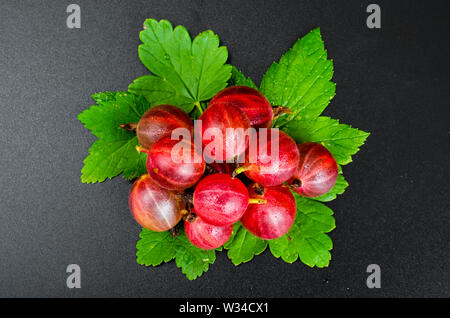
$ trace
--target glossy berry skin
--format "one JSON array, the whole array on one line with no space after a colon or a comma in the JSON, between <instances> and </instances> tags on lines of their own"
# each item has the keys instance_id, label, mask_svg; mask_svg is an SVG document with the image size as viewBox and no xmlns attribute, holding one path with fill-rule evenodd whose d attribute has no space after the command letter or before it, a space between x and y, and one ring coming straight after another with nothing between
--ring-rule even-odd
<instances>
[{"instance_id":1,"label":"glossy berry skin","mask_svg":"<svg viewBox=\"0 0 450 318\"><path fill-rule=\"evenodd\" d=\"M139 143L143 148L150 149L155 142L164 137L171 136L172 131L177 128L185 128L189 130L192 135L193 129L193 123L189 116L183 111L177 107L170 105L160 105L151 108L142 116L137 126L136 132Z\"/></svg>"},{"instance_id":2,"label":"glossy berry skin","mask_svg":"<svg viewBox=\"0 0 450 318\"><path fill-rule=\"evenodd\" d=\"M296 213L296 205L294 197L288 188L280 186L265 188L263 195L259 195L255 192L255 188L251 186L248 187L249 193L251 198L262 198L266 200L267 204L250 204L241 220L242 223L245 228L254 235L260 238L269 240L279 238L288 232L294 221Z\"/></svg>"},{"instance_id":3,"label":"glossy berry skin","mask_svg":"<svg viewBox=\"0 0 450 318\"><path fill-rule=\"evenodd\" d=\"M155 143L148 153L147 162L147 171L156 184L166 189L180 191L194 186L201 178L205 170L205 163L201 154L195 151L194 143L186 140L172 140L171 137L165 137ZM183 157L183 148L189 151L190 156Z\"/></svg>"},{"instance_id":4,"label":"glossy berry skin","mask_svg":"<svg viewBox=\"0 0 450 318\"><path fill-rule=\"evenodd\" d=\"M172 192L161 188L154 183L149 175L144 175L135 181L129 195L129 206L133 216L140 225L150 230L160 232L168 230L174 227L180 220L182 216L181 211L181 203Z\"/></svg>"},{"instance_id":5,"label":"glossy berry skin","mask_svg":"<svg viewBox=\"0 0 450 318\"><path fill-rule=\"evenodd\" d=\"M248 118L252 127L257 128L269 128L272 126L273 118L273 112L272 107L268 100L257 90L246 86L235 86L224 89L217 94L211 99L210 105L221 103L238 107L243 111Z\"/></svg>"},{"instance_id":6,"label":"glossy berry skin","mask_svg":"<svg viewBox=\"0 0 450 318\"><path fill-rule=\"evenodd\" d=\"M233 228L233 224L221 226L212 225L204 221L201 217L197 216L193 222L184 221L184 228L187 236L191 243L198 247L202 249L214 249L219 247L226 243L232 234Z\"/></svg>"},{"instance_id":7,"label":"glossy berry skin","mask_svg":"<svg viewBox=\"0 0 450 318\"><path fill-rule=\"evenodd\" d=\"M297 146L294 140L284 132L280 131L279 132L278 138L272 138L271 129L267 131L267 135L261 147L259 143L257 154L255 159L247 158L247 163L240 169L244 171L248 178L264 187L268 187L280 185L291 178L294 174L297 168L299 160L299 154ZM277 143L279 151L277 158L271 159L272 148L276 147ZM262 137L258 133L258 139Z\"/></svg>"},{"instance_id":8,"label":"glossy berry skin","mask_svg":"<svg viewBox=\"0 0 450 318\"><path fill-rule=\"evenodd\" d=\"M306 197L316 197L327 193L335 185L338 174L338 169L337 164L331 153L323 146L319 143L307 142L308 143L303 143L298 146L300 157L298 167L293 177L289 182L292 186L293 190L299 194Z\"/></svg>"},{"instance_id":9,"label":"glossy berry skin","mask_svg":"<svg viewBox=\"0 0 450 318\"><path fill-rule=\"evenodd\" d=\"M204 148L204 156L209 155L210 161L223 162L234 159L243 153L248 147L249 139L236 131L230 132L227 133L227 128L242 128L244 132L250 128L250 123L246 115L237 107L223 103L217 103L219 104L210 105L199 118L202 123L200 131L200 126L196 126L196 134L201 136L202 144ZM221 142L214 143L217 134L221 134L223 137ZM205 149L211 142L211 151L205 151ZM205 133L209 130L212 136L208 136ZM213 144L218 146L216 147L212 147Z\"/></svg>"},{"instance_id":10,"label":"glossy berry skin","mask_svg":"<svg viewBox=\"0 0 450 318\"><path fill-rule=\"evenodd\" d=\"M238 178L233 178L227 174L218 173L207 176L199 182L195 189L193 199L193 203L196 214L202 218L206 222L210 224L219 226L233 224L241 218L245 211L249 203L249 194L244 184Z\"/></svg>"}]
</instances>

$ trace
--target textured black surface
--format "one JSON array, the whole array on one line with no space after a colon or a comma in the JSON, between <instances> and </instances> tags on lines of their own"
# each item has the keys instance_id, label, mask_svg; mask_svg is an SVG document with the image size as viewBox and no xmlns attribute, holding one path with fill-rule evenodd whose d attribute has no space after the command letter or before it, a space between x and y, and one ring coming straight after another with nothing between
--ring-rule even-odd
<instances>
[{"instance_id":1,"label":"textured black surface","mask_svg":"<svg viewBox=\"0 0 450 318\"><path fill-rule=\"evenodd\" d=\"M382 7L382 30L370 30L365 25L367 1L97 1L77 0L82 10L82 29L66 29L66 8L70 1L31 1L3 1L0 5L0 167L0 296L67 297L101 296L218 297L265 296L271 297L334 296L450 296L450 251L448 183L449 165L449 50L448 39L450 6L443 1L376 1ZM146 17L169 19L174 25L182 24L194 35L206 29L214 30L229 50L231 63L259 82L266 69L300 37L320 25L330 58L334 59L337 94L325 114L372 133L363 149L344 170L351 187L329 206L335 211L337 228L331 234L334 244L332 263L328 269L311 269L299 262L291 265L276 259L267 251L249 263L235 268L222 252L208 272L195 281L188 281L173 263L154 268L145 268L135 263L135 244L140 230L128 212L127 199L130 183L120 178L100 184L88 185L79 182L82 162L94 138L76 119L76 115L93 103L89 96L94 92L125 89L132 80L148 72L137 57L138 34ZM70 290L65 285L65 267L71 263L80 264L82 271L82 289ZM366 266L372 263L380 264L382 272L382 288L374 291L366 287Z\"/></svg>"}]
</instances>

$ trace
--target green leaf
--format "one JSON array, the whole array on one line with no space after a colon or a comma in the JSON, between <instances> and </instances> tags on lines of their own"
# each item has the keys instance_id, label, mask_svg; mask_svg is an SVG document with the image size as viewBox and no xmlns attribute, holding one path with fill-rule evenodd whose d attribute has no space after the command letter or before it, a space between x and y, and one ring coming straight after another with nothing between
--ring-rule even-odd
<instances>
[{"instance_id":1,"label":"green leaf","mask_svg":"<svg viewBox=\"0 0 450 318\"><path fill-rule=\"evenodd\" d=\"M246 78L244 74L236 68L237 67L232 66L232 74L228 84L228 86L246 86L251 87L255 89L259 89L257 87L251 78Z\"/></svg>"},{"instance_id":2,"label":"green leaf","mask_svg":"<svg viewBox=\"0 0 450 318\"><path fill-rule=\"evenodd\" d=\"M332 241L326 234L335 228L335 222L332 210L319 202L294 194L297 206L297 215L294 224L288 233L281 238L269 241L269 248L273 255L278 258L280 257L285 261L289 263L294 263L299 257L302 262L311 267L316 266L320 268L328 266L331 259L331 255L329 251L332 249Z\"/></svg>"},{"instance_id":3,"label":"green leaf","mask_svg":"<svg viewBox=\"0 0 450 318\"><path fill-rule=\"evenodd\" d=\"M136 246L137 250L136 257L137 255L137 263L141 265L150 266L157 266L164 262L168 262L175 258L176 253L175 244L174 245L175 240L169 231L161 232L156 232L143 228L140 234L140 240L138 241Z\"/></svg>"},{"instance_id":4,"label":"green leaf","mask_svg":"<svg viewBox=\"0 0 450 318\"><path fill-rule=\"evenodd\" d=\"M328 202L334 200L337 196L338 195L342 194L348 186L349 185L347 181L345 179L342 174L339 174L337 178L336 183L331 190L327 193L323 195L317 197L311 198L317 201L326 202Z\"/></svg>"},{"instance_id":5,"label":"green leaf","mask_svg":"<svg viewBox=\"0 0 450 318\"><path fill-rule=\"evenodd\" d=\"M157 21L153 19L147 19L144 24L144 30L139 34L142 43L139 47L139 56L142 62L154 75L147 75L139 78L128 87L130 91L143 96L153 105L164 103L174 104L189 113L193 109L194 105L211 98L219 91L227 86L227 82L231 75L231 66L225 63L228 57L227 47L219 46L219 37L209 30L201 33L192 41L186 29L182 26L172 27L171 23L165 20Z\"/></svg>"},{"instance_id":6,"label":"green leaf","mask_svg":"<svg viewBox=\"0 0 450 318\"><path fill-rule=\"evenodd\" d=\"M237 222L233 224L233 229L232 234L228 240L223 246L226 249L230 246L239 230L241 226L241 223L239 222Z\"/></svg>"},{"instance_id":7,"label":"green leaf","mask_svg":"<svg viewBox=\"0 0 450 318\"><path fill-rule=\"evenodd\" d=\"M193 98L187 97L176 90L176 87L172 86L168 81L152 75L145 75L135 80L129 87L129 91L145 97L152 106L163 104L175 105L180 108L189 113L193 107Z\"/></svg>"},{"instance_id":8,"label":"green leaf","mask_svg":"<svg viewBox=\"0 0 450 318\"><path fill-rule=\"evenodd\" d=\"M262 79L260 90L268 99L272 105L279 105L291 108L292 112L290 116L281 116L274 124L274 126L283 126L291 119L299 119L310 120L315 118L321 114L335 94L335 83L331 82L333 74L333 65L332 61L327 59L327 52L325 50L319 28L313 30L305 36L297 41L291 49L280 59L278 63L273 63Z\"/></svg>"},{"instance_id":9,"label":"green leaf","mask_svg":"<svg viewBox=\"0 0 450 318\"><path fill-rule=\"evenodd\" d=\"M136 134L125 130L120 127L121 124L138 122L143 113L149 108L149 105L143 97L139 97L127 92L106 92L92 95L98 104L93 106L79 114L78 118L84 125L88 129L98 138L89 149L89 155L85 158L81 178L82 182L87 183L101 182L108 178L112 178L122 173L124 178L131 180L145 173L145 168L146 154L140 154L135 150L135 146L138 145Z\"/></svg>"},{"instance_id":10,"label":"green leaf","mask_svg":"<svg viewBox=\"0 0 450 318\"><path fill-rule=\"evenodd\" d=\"M190 280L196 279L209 269L209 265L215 263L216 255L214 250L203 250L191 244L184 231L181 228L178 236L173 237L169 231L161 232L155 232L144 228L140 234L140 239L137 243L137 263L146 266L157 266L164 262L168 262L175 258L176 264Z\"/></svg>"},{"instance_id":11,"label":"green leaf","mask_svg":"<svg viewBox=\"0 0 450 318\"><path fill-rule=\"evenodd\" d=\"M233 229L233 236L223 247L228 250L227 254L235 266L249 261L256 255L260 254L266 249L267 245L267 241L256 237L246 230L240 223L236 223Z\"/></svg>"},{"instance_id":12,"label":"green leaf","mask_svg":"<svg viewBox=\"0 0 450 318\"><path fill-rule=\"evenodd\" d=\"M319 117L314 120L297 120L289 123L283 130L287 133L298 143L309 141L314 142L318 142L325 146L332 154L338 164L343 165L350 163L352 160L351 156L359 151L359 147L363 145L365 141L370 134L352 127L344 124L340 124L338 120L332 119L328 117Z\"/></svg>"},{"instance_id":13,"label":"green leaf","mask_svg":"<svg viewBox=\"0 0 450 318\"><path fill-rule=\"evenodd\" d=\"M135 148L138 143L136 137L131 137L127 136L126 138L113 140L98 139L89 149L89 154L85 159L81 177L82 183L90 183L103 182L107 178L111 179L122 173L123 177L128 180L132 180L146 173L145 165L146 157L137 153Z\"/></svg>"},{"instance_id":14,"label":"green leaf","mask_svg":"<svg viewBox=\"0 0 450 318\"><path fill-rule=\"evenodd\" d=\"M176 237L176 254L175 258L177 266L181 268L183 273L187 276L188 279L193 280L200 276L209 269L209 265L215 263L216 257L215 250L204 250L197 247L192 244L187 237L183 230L180 235Z\"/></svg>"},{"instance_id":15,"label":"green leaf","mask_svg":"<svg viewBox=\"0 0 450 318\"><path fill-rule=\"evenodd\" d=\"M116 96L117 92L102 92L98 93L95 93L91 96L98 104L102 104L100 103L111 101L116 99ZM121 92L124 93L126 92Z\"/></svg>"}]
</instances>

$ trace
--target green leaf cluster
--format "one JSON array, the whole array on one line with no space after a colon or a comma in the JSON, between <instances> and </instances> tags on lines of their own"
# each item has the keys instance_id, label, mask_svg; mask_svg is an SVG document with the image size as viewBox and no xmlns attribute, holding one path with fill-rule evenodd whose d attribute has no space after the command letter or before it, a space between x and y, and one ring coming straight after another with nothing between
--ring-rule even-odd
<instances>
[{"instance_id":1,"label":"green leaf cluster","mask_svg":"<svg viewBox=\"0 0 450 318\"><path fill-rule=\"evenodd\" d=\"M143 113L152 106L165 103L175 105L190 113L192 118L197 118L214 95L227 86L245 85L257 89L266 96L272 105L289 107L293 113L283 115L274 121L274 127L279 127L293 137L297 143L309 141L318 142L328 148L339 164L339 173L336 185L327 193L317 198L305 198L294 194L297 205L297 216L291 229L284 237L268 241L257 238L250 233L239 223L234 225L232 237L223 247L233 264L238 265L249 261L267 249L276 257L290 263L299 260L309 266L325 267L329 265L333 245L328 233L336 227L333 212L322 202L329 202L344 192L348 184L343 175L341 166L348 164L370 134L321 115L335 94L336 84L331 81L333 74L333 62L328 58L319 28L315 29L300 39L278 61L273 63L263 77L259 87L235 67L227 64L228 53L226 47L219 45L219 37L209 30L198 35L192 40L186 29L181 26L174 27L167 21L145 20L144 29L140 34L139 57L150 73L135 80L129 87L127 92L107 92L93 95L96 104L81 113L78 118L97 138L84 162L81 178L84 183L100 182L121 174L124 178L131 180L145 173L145 154L136 153L137 138L135 134L120 128L121 124L138 122ZM161 233L143 229L137 244L137 263L148 266L157 266L175 259L175 263L190 280L202 275L216 259L216 250L205 251L193 246L181 228L179 236L174 237L168 232Z\"/></svg>"},{"instance_id":2,"label":"green leaf cluster","mask_svg":"<svg viewBox=\"0 0 450 318\"><path fill-rule=\"evenodd\" d=\"M123 129L119 126L123 124L137 122L146 110L150 107L147 101L143 97L132 94L128 92L107 92L92 95L97 104L79 114L78 119L98 138L89 149L89 155L85 158L81 176L82 182L89 183L102 182L108 178L112 178L120 174L125 178L129 180L136 178L145 173L145 162L146 158L144 154L140 154L134 149L138 143L136 134Z\"/></svg>"},{"instance_id":3,"label":"green leaf cluster","mask_svg":"<svg viewBox=\"0 0 450 318\"><path fill-rule=\"evenodd\" d=\"M137 262L142 265L149 266L157 266L164 262L168 262L175 259L176 264L189 279L194 280L208 270L210 264L213 264L216 258L215 250L203 250L192 245L184 232L181 228L180 233L175 237L169 232L156 232L148 230L144 228L140 234L140 239L137 244Z\"/></svg>"},{"instance_id":4,"label":"green leaf cluster","mask_svg":"<svg viewBox=\"0 0 450 318\"><path fill-rule=\"evenodd\" d=\"M260 90L268 99L272 105L278 105L289 107L292 111L292 115L281 117L273 125L282 127L291 120L299 119L310 120L315 118L321 114L335 94L336 85L331 80L333 73L333 64L331 60L327 59L327 51L325 50L320 31L318 28L313 30L305 36L297 41L291 49L285 54L281 58L278 62L273 63L264 76L262 80Z\"/></svg>"},{"instance_id":5,"label":"green leaf cluster","mask_svg":"<svg viewBox=\"0 0 450 318\"><path fill-rule=\"evenodd\" d=\"M321 203L295 194L297 209L297 214L293 225L288 233L282 237L274 240L269 241L270 250L275 257L280 257L286 262L291 263L295 261L299 258L304 263L311 267L315 266L320 267L326 267L331 259L331 255L329 251L332 249L332 242L328 235L324 234L332 231L335 227L335 222L332 210Z\"/></svg>"},{"instance_id":6,"label":"green leaf cluster","mask_svg":"<svg viewBox=\"0 0 450 318\"><path fill-rule=\"evenodd\" d=\"M211 99L217 92L226 87L227 82L231 75L231 66L225 63L228 57L228 52L225 46L219 46L219 37L209 30L200 34L192 41L188 32L183 26L172 27L171 23L165 20L157 21L153 19L147 19L144 24L144 29L140 34L140 39L142 43L139 47L139 56L142 62L154 75L145 75L135 80L129 87L129 91L145 97L151 105L166 104L176 105L188 113L192 111L193 107L203 101Z\"/></svg>"}]
</instances>

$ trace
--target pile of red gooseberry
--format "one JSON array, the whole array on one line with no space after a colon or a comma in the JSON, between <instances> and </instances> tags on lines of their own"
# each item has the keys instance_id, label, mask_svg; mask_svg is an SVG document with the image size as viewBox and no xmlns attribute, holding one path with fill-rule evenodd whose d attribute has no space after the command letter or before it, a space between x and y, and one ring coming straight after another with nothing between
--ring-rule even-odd
<instances>
[{"instance_id":1,"label":"pile of red gooseberry","mask_svg":"<svg viewBox=\"0 0 450 318\"><path fill-rule=\"evenodd\" d=\"M143 175L134 182L129 197L129 205L133 216L140 225L152 231L171 231L176 236L176 226L183 218L185 232L192 244L203 249L215 249L224 244L231 236L234 223L240 221L247 230L257 237L268 240L278 238L287 233L293 224L296 214L296 202L291 190L302 196L315 197L327 193L335 184L338 173L337 164L330 152L319 143L308 142L297 145L289 135L281 131L274 135L270 134L273 120L279 111L271 105L263 95L253 88L242 86L225 88L215 96L200 117L201 127L197 127L185 112L173 105L160 105L149 109L142 117L136 127L136 132L140 145L137 149L147 154L146 166L148 174ZM267 128L268 134L256 133L258 146L255 156L250 161L248 137L232 132L235 128L250 129ZM186 129L201 140L199 148L192 140L172 140L172 132L178 128ZM171 155L176 147L180 147L180 143L186 149L191 149L193 155L187 161L175 162ZM210 128L224 136L219 145L209 151L206 161L204 151L213 138L204 133ZM277 160L269 157L274 147L278 147ZM245 158L241 164L237 164L237 157ZM233 147L238 143L243 147Z\"/></svg>"}]
</instances>

